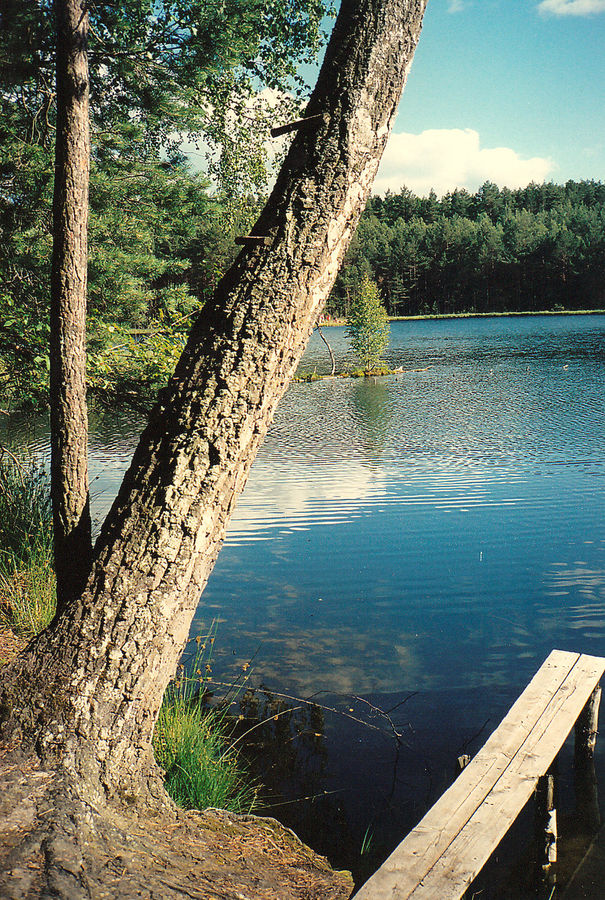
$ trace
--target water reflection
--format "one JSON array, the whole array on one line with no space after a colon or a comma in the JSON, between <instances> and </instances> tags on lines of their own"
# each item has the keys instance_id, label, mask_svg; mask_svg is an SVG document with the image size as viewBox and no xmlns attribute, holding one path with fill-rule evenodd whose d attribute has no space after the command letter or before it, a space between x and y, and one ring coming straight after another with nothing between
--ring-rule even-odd
<instances>
[{"instance_id":1,"label":"water reflection","mask_svg":"<svg viewBox=\"0 0 605 900\"><path fill-rule=\"evenodd\" d=\"M392 379L384 378L364 378L356 381L353 387L350 403L352 419L355 430L359 432L365 452L370 459L385 449L394 417L394 410L395 402L392 391Z\"/></svg>"}]
</instances>

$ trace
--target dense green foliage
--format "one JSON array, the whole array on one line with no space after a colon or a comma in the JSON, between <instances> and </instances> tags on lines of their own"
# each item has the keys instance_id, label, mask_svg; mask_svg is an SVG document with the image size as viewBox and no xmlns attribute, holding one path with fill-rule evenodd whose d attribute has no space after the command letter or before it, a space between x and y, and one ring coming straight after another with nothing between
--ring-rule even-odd
<instances>
[{"instance_id":1,"label":"dense green foliage","mask_svg":"<svg viewBox=\"0 0 605 900\"><path fill-rule=\"evenodd\" d=\"M321 42L322 0L158 0L126 0L119 4L98 3L91 5L89 46L92 155L91 165L89 247L89 382L92 390L105 395L122 390L124 373L154 390L168 373L190 319L235 254L233 240L255 218L269 178L267 139L270 126L298 109L304 88L296 67L314 58ZM54 80L54 20L51 0L34 3L9 3L0 10L0 378L4 403L37 404L45 400L48 380L48 318L52 212L55 101ZM166 352L150 353L128 343L131 328L162 330ZM193 174L181 151L182 140L197 146L206 174Z\"/></svg>"},{"instance_id":2,"label":"dense green foliage","mask_svg":"<svg viewBox=\"0 0 605 900\"><path fill-rule=\"evenodd\" d=\"M360 361L364 371L368 372L374 369L379 365L382 355L389 343L389 326L387 313L382 303L377 285L364 272L359 288L353 296L347 318L347 334L352 346Z\"/></svg>"},{"instance_id":3,"label":"dense green foliage","mask_svg":"<svg viewBox=\"0 0 605 900\"><path fill-rule=\"evenodd\" d=\"M474 195L459 189L438 200L435 194L420 199L407 190L370 199L330 300L329 312L345 316L364 275L370 275L378 284L390 315L446 314L466 312L484 312L603 308L605 304L605 185L593 181L535 185L513 191L487 183Z\"/></svg>"},{"instance_id":4,"label":"dense green foliage","mask_svg":"<svg viewBox=\"0 0 605 900\"><path fill-rule=\"evenodd\" d=\"M102 3L90 7L91 151L88 371L90 392L108 400L127 398L148 403L173 369L192 318L236 254L235 237L245 232L257 215L268 184L267 136L270 125L292 114L304 91L296 66L313 58L320 44L324 0L193 0L127 0L118 6ZM605 185L593 182L535 185L512 192L487 183L474 195L460 189L442 197L417 198L407 190L370 200L327 307L331 315L346 316L365 276L376 282L390 315L590 308L605 307ZM51 242L54 120L53 24L51 0L31 4L9 3L0 13L0 381L3 407L44 404L48 388L48 315ZM194 173L181 151L181 139L198 146L206 174Z\"/></svg>"}]
</instances>

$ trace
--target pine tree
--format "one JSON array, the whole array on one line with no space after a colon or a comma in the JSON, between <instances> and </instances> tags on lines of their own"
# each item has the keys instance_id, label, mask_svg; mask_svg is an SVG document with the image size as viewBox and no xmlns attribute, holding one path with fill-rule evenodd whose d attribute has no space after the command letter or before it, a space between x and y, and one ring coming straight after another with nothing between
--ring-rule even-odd
<instances>
[{"instance_id":1,"label":"pine tree","mask_svg":"<svg viewBox=\"0 0 605 900\"><path fill-rule=\"evenodd\" d=\"M369 372L377 368L388 345L390 329L387 314L382 302L378 287L365 273L358 291L353 300L347 320L347 334L364 370Z\"/></svg>"}]
</instances>

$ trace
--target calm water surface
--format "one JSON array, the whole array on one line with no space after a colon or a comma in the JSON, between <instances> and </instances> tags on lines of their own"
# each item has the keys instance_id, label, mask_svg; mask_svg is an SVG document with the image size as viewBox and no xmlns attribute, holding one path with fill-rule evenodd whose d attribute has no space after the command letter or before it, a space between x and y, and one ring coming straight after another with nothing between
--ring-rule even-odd
<instances>
[{"instance_id":1,"label":"calm water surface","mask_svg":"<svg viewBox=\"0 0 605 900\"><path fill-rule=\"evenodd\" d=\"M379 858L412 826L449 781L457 754L478 748L553 647L605 655L605 316L473 319L393 323L388 362L405 370L400 375L367 380L329 380L291 385L256 462L194 622L193 635L219 620L215 675L229 678L251 659L252 682L299 697L311 696L340 711L307 726L312 739L292 750L297 776L288 787L275 783L283 807L275 809L344 864L369 836L372 858ZM95 516L103 517L132 452L141 423L129 413L96 413L92 418L91 455ZM328 354L314 334L302 370L330 371ZM342 367L351 361L343 329L323 329ZM46 431L39 424L30 438L39 449L46 448ZM605 785L605 755L599 752L596 768Z\"/></svg>"}]
</instances>

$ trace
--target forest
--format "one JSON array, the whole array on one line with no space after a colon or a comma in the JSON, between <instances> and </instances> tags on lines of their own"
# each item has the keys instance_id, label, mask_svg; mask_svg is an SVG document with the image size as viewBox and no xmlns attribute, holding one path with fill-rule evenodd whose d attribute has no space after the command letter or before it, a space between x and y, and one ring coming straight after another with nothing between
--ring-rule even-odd
<instances>
[{"instance_id":1,"label":"forest","mask_svg":"<svg viewBox=\"0 0 605 900\"><path fill-rule=\"evenodd\" d=\"M442 196L417 197L407 189L370 198L326 306L328 316L345 318L365 274L377 283L389 316L593 309L605 307L605 184L593 181L535 184L514 191L486 182L475 194L460 189ZM202 306L239 250L234 240L249 227L265 200L266 174L259 179L264 190L245 189L232 198L213 189L207 177L191 171L182 155L165 161L156 150L148 159L134 156L125 135L116 134L108 151L94 162L91 181L89 292L89 389L102 399L127 394L145 399L164 382L181 349L193 314ZM36 405L47 398L48 276L50 249L51 160L44 147L20 144L19 202L0 198L0 284L0 377L5 380L6 394L18 405Z\"/></svg>"},{"instance_id":2,"label":"forest","mask_svg":"<svg viewBox=\"0 0 605 900\"><path fill-rule=\"evenodd\" d=\"M438 199L434 192L420 199L405 188L397 194L370 197L329 302L329 311L336 316L345 315L364 273L378 282L388 313L393 316L603 308L605 304L605 184L591 180L578 182L533 184L515 191L487 182L474 194L458 189Z\"/></svg>"},{"instance_id":3,"label":"forest","mask_svg":"<svg viewBox=\"0 0 605 900\"><path fill-rule=\"evenodd\" d=\"M237 253L233 238L248 231L267 195L269 178L281 161L286 147L270 138L270 127L294 119L308 98L309 88L298 68L313 62L326 39L324 23L328 10L322 0L288 0L282 3L259 3L249 0L149 3L127 0L119 5L100 3L92 10L88 47L90 79L90 177L88 223L88 382L91 393L107 398L132 392L151 398L173 369L195 315ZM48 351L57 101L54 67L55 21L52 0L32 4L8 3L0 13L0 383L5 406L36 406L47 403L50 360ZM194 171L187 161L194 158L204 172ZM145 342L137 339L138 329L146 330Z\"/></svg>"}]
</instances>

